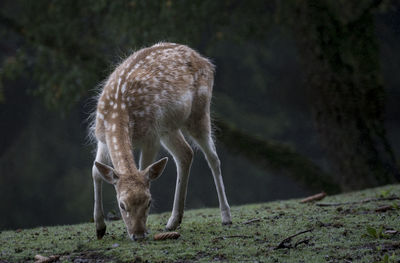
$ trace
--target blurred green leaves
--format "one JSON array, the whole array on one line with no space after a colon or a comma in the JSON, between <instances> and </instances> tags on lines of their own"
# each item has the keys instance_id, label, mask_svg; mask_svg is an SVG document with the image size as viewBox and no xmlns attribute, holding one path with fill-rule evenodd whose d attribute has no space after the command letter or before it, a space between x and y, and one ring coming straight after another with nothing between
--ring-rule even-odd
<instances>
[{"instance_id":1,"label":"blurred green leaves","mask_svg":"<svg viewBox=\"0 0 400 263\"><path fill-rule=\"evenodd\" d=\"M271 20L268 12L275 1L260 5L259 1L248 1L244 3L237 1L182 1L142 1L97 1L93 0L81 1L74 0L70 1L61 0L55 1L41 0L35 1L19 0L14 2L6 1L0 13L0 31L14 32L20 39L19 50L33 62L18 74L32 74L32 79L36 81L38 87L35 93L43 98L48 106L61 109L67 108L83 97L90 95L90 91L111 71L108 65L117 63L115 57L126 57L131 51L160 41L172 41L187 44L205 50L217 42L227 38L236 39L246 39L249 35L256 39L265 33L265 25ZM4 62L2 66L7 71L13 66Z\"/></svg>"}]
</instances>

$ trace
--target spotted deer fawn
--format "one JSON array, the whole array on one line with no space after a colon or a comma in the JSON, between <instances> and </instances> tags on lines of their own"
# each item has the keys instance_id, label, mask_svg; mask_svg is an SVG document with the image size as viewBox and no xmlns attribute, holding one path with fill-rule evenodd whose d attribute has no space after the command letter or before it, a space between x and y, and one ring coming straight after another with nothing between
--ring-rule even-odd
<instances>
[{"instance_id":1,"label":"spotted deer fawn","mask_svg":"<svg viewBox=\"0 0 400 263\"><path fill-rule=\"evenodd\" d=\"M150 182L160 176L167 162L168 157L154 162L161 144L173 156L177 169L177 179L172 214L165 227L169 230L177 229L183 216L189 174L194 152L185 139L183 132L197 144L204 154L214 177L223 224L231 224L230 210L225 193L220 167L220 163L211 134L210 115L210 104L214 74L214 67L209 61L187 46L171 43L161 43L141 50L134 53L118 66L105 83L98 100L95 121L93 127L94 134L97 141L97 152L92 171L94 186L94 217L98 239L104 236L106 229L102 204L102 180L114 185L121 214L126 226L129 237L133 240L142 239L146 234L146 221L151 203ZM139 170L135 163L133 152L134 147L141 149Z\"/></svg>"}]
</instances>

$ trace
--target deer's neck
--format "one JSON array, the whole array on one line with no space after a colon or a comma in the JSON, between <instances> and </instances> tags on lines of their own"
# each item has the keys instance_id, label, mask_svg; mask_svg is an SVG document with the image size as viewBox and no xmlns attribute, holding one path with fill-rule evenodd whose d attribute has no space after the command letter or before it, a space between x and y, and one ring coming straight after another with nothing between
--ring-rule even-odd
<instances>
[{"instance_id":1,"label":"deer's neck","mask_svg":"<svg viewBox=\"0 0 400 263\"><path fill-rule=\"evenodd\" d=\"M131 137L129 133L128 124L126 119L125 121L123 117L119 119L115 119L111 122L108 123L108 127L106 134L106 139L112 161L114 168L118 173L123 174L135 174L137 168L134 159L132 148L132 144Z\"/></svg>"}]
</instances>

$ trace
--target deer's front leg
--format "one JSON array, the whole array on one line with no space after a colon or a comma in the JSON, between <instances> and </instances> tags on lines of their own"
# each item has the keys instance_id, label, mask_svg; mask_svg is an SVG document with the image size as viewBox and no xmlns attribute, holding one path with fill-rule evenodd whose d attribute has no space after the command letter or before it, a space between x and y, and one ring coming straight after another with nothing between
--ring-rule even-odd
<instances>
[{"instance_id":1,"label":"deer's front leg","mask_svg":"<svg viewBox=\"0 0 400 263\"><path fill-rule=\"evenodd\" d=\"M92 174L94 187L94 222L95 220L97 238L100 239L105 235L106 229L106 225L104 221L104 216L102 198L102 184L103 180L96 166L93 164L92 170ZM106 144L102 143L103 142L98 141L97 146L97 151L95 160L98 162L103 163L107 162L107 158L108 152Z\"/></svg>"},{"instance_id":2,"label":"deer's front leg","mask_svg":"<svg viewBox=\"0 0 400 263\"><path fill-rule=\"evenodd\" d=\"M105 235L106 229L106 225L104 220L104 216L102 200L102 180L96 167L93 164L92 173L94 188L94 222L95 220L97 238L100 239Z\"/></svg>"},{"instance_id":3,"label":"deer's front leg","mask_svg":"<svg viewBox=\"0 0 400 263\"><path fill-rule=\"evenodd\" d=\"M180 130L176 132L169 135L162 140L163 144L167 149L173 157L177 167L177 177L175 193L174 199L173 210L171 216L168 221L166 229L171 230L176 229L182 221L186 196L188 180L192 161L193 157L193 151L186 141Z\"/></svg>"}]
</instances>

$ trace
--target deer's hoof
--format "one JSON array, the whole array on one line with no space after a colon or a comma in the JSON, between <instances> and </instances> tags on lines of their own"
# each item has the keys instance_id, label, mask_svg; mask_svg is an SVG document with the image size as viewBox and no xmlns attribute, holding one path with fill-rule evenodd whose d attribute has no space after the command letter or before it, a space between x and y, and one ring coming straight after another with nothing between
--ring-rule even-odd
<instances>
[{"instance_id":1,"label":"deer's hoof","mask_svg":"<svg viewBox=\"0 0 400 263\"><path fill-rule=\"evenodd\" d=\"M223 221L222 224L223 226L227 226L232 225L232 221L230 220L228 221Z\"/></svg>"},{"instance_id":2,"label":"deer's hoof","mask_svg":"<svg viewBox=\"0 0 400 263\"><path fill-rule=\"evenodd\" d=\"M232 225L231 215L229 210L225 211L222 211L221 213L222 225Z\"/></svg>"},{"instance_id":3,"label":"deer's hoof","mask_svg":"<svg viewBox=\"0 0 400 263\"><path fill-rule=\"evenodd\" d=\"M167 225L166 226L166 230L169 230L167 231L178 229L176 228L180 225L182 218L180 217L171 216L168 221Z\"/></svg>"},{"instance_id":4,"label":"deer's hoof","mask_svg":"<svg viewBox=\"0 0 400 263\"><path fill-rule=\"evenodd\" d=\"M106 227L105 227L101 229L96 229L97 238L98 240L102 239L106 232Z\"/></svg>"}]
</instances>

